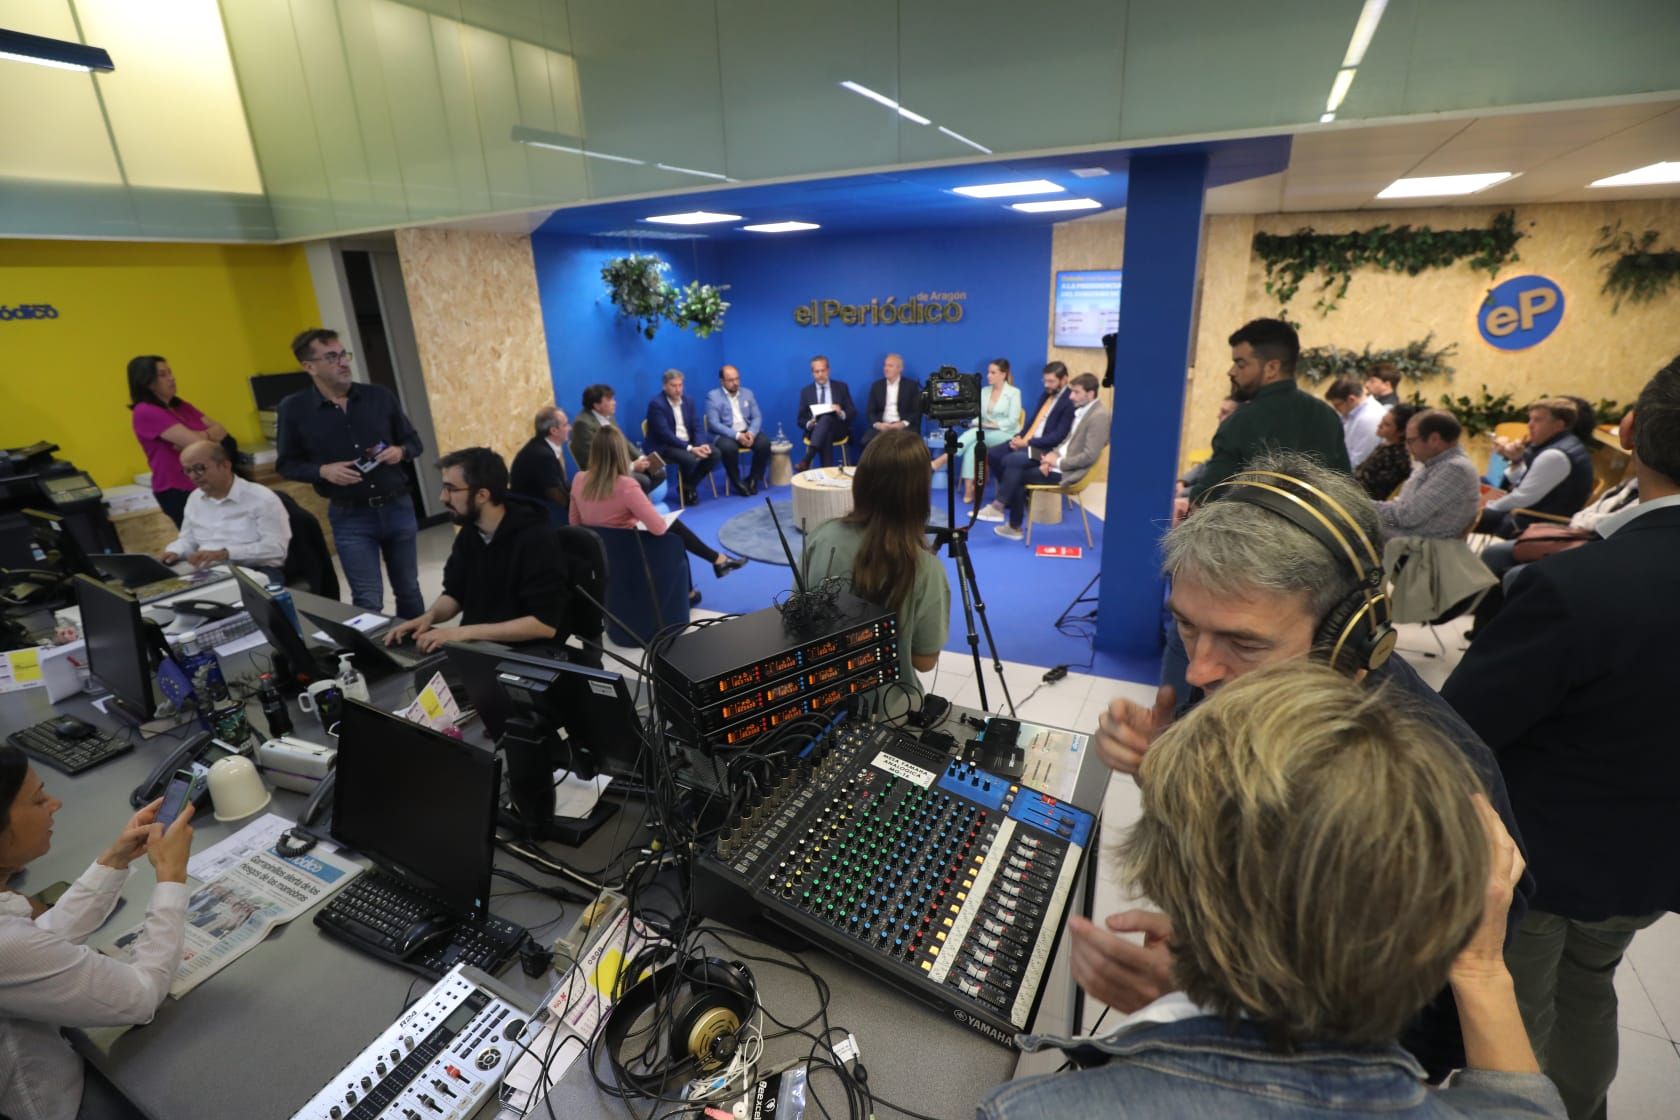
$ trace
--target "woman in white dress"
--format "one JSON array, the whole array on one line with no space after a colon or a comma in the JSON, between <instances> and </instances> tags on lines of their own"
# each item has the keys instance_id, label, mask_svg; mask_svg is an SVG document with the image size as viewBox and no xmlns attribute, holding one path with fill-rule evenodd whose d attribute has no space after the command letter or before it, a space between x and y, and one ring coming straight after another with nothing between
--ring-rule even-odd
<instances>
[{"instance_id":1,"label":"woman in white dress","mask_svg":"<svg viewBox=\"0 0 1680 1120\"><path fill-rule=\"evenodd\" d=\"M979 425L967 428L959 438L960 465L964 483L964 503L970 503L974 500L975 476L975 445L977 438L982 439L986 450L1007 440L1019 431L1023 418L1021 391L1013 384L1009 361L1003 357L988 363L987 376L988 388L982 392L982 410ZM934 460L933 467L936 472L944 468L948 458L942 454Z\"/></svg>"}]
</instances>

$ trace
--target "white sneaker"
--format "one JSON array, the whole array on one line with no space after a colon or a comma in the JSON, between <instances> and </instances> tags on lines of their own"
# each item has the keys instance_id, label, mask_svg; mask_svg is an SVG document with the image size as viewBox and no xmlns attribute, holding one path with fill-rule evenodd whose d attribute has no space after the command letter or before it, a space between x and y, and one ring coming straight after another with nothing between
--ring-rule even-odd
<instances>
[{"instance_id":1,"label":"white sneaker","mask_svg":"<svg viewBox=\"0 0 1680 1120\"><path fill-rule=\"evenodd\" d=\"M1010 540L1022 540L1024 537L1023 531L1006 524L1001 524L994 527L994 532L1000 536Z\"/></svg>"},{"instance_id":2,"label":"white sneaker","mask_svg":"<svg viewBox=\"0 0 1680 1120\"><path fill-rule=\"evenodd\" d=\"M976 516L978 520L989 522L1003 522L1005 518L1005 511L994 503L986 506L979 510Z\"/></svg>"}]
</instances>

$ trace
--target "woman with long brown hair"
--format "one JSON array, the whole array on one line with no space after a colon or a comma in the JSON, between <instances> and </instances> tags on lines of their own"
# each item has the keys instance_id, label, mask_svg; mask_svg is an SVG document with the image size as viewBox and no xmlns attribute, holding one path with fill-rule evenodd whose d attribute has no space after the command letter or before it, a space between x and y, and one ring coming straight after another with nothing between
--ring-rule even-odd
<instances>
[{"instance_id":1,"label":"woman with long brown hair","mask_svg":"<svg viewBox=\"0 0 1680 1120\"><path fill-rule=\"evenodd\" d=\"M925 445L917 432L905 429L882 433L868 444L856 470L852 487L853 509L845 517L821 524L806 537L802 565L809 583L829 577L849 578L854 595L897 612L901 654L901 681L914 696L921 693L915 672L932 670L949 631L950 589L945 570L927 544L926 531L930 511L931 469Z\"/></svg>"}]
</instances>

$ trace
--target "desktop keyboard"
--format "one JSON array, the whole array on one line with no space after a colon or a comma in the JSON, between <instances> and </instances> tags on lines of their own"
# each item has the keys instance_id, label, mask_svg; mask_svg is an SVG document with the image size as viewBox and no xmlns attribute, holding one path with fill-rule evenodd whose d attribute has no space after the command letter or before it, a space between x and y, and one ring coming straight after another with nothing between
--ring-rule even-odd
<instances>
[{"instance_id":1,"label":"desktop keyboard","mask_svg":"<svg viewBox=\"0 0 1680 1120\"><path fill-rule=\"evenodd\" d=\"M204 570L158 581L135 588L131 592L142 605L148 605L166 598L227 580L231 578L225 571Z\"/></svg>"},{"instance_id":2,"label":"desktop keyboard","mask_svg":"<svg viewBox=\"0 0 1680 1120\"><path fill-rule=\"evenodd\" d=\"M490 915L480 922L458 920L447 937L425 944L405 955L400 952L403 935L415 923L438 916L456 922L451 909L433 896L387 875L369 869L354 879L314 916L315 924L325 933L379 958L436 981L457 964L466 964L495 976L512 960L526 936L525 928Z\"/></svg>"},{"instance_id":3,"label":"desktop keyboard","mask_svg":"<svg viewBox=\"0 0 1680 1120\"><path fill-rule=\"evenodd\" d=\"M36 724L8 735L8 742L32 758L68 775L74 775L133 749L128 739L99 731L80 739L61 738L53 730L49 721Z\"/></svg>"},{"instance_id":4,"label":"desktop keyboard","mask_svg":"<svg viewBox=\"0 0 1680 1120\"><path fill-rule=\"evenodd\" d=\"M166 636L179 653L186 656L220 647L255 632L258 628L255 620L249 612L242 612L219 620L207 621L192 630L191 638L166 632Z\"/></svg>"}]
</instances>

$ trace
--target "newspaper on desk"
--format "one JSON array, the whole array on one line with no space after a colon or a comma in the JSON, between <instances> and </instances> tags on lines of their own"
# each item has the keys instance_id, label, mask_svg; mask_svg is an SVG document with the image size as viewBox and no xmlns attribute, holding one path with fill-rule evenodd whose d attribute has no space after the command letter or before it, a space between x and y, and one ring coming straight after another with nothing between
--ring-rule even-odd
<instances>
[{"instance_id":1,"label":"newspaper on desk","mask_svg":"<svg viewBox=\"0 0 1680 1120\"><path fill-rule=\"evenodd\" d=\"M303 856L286 858L270 848L252 851L208 882L197 884L187 903L183 955L169 994L178 999L264 940L273 927L295 919L354 878L362 867L318 848ZM105 952L117 959L132 963L132 946L144 930L144 922L121 935Z\"/></svg>"}]
</instances>

